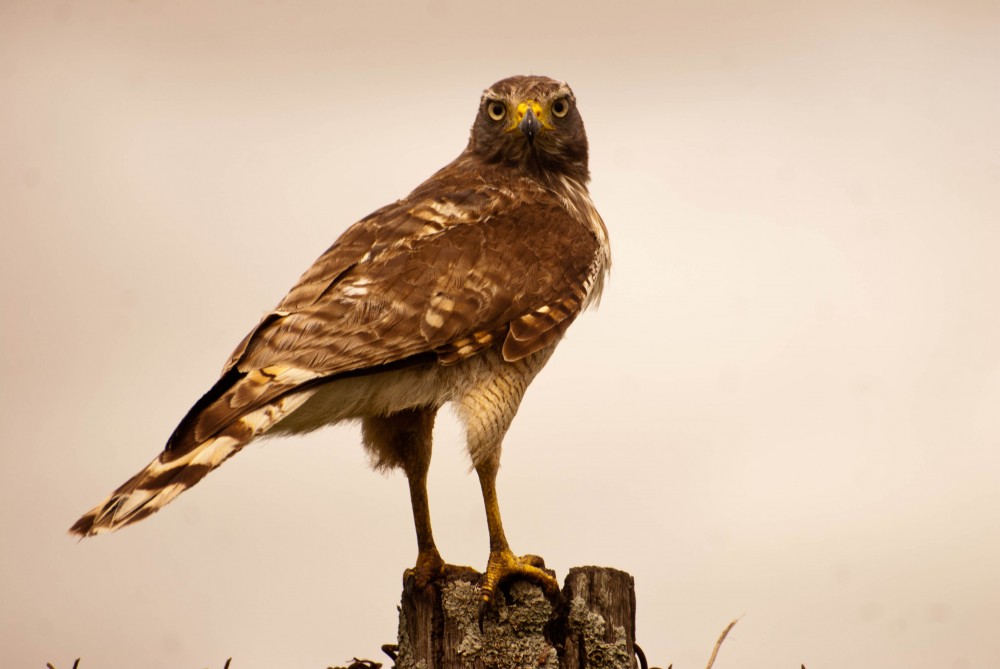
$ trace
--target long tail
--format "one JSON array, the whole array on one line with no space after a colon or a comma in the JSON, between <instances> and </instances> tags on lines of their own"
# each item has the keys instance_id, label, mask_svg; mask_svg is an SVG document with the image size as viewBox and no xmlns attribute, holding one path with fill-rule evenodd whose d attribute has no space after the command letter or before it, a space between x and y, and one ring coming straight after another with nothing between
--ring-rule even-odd
<instances>
[{"instance_id":1,"label":"long tail","mask_svg":"<svg viewBox=\"0 0 1000 669\"><path fill-rule=\"evenodd\" d=\"M106 500L85 514L70 528L70 532L84 537L115 530L123 526L143 519L159 510L182 492L199 481L210 471L237 452L243 446L238 441L229 437L218 437L209 440L181 458L170 460L170 451L164 451L141 471L115 490Z\"/></svg>"},{"instance_id":2,"label":"long tail","mask_svg":"<svg viewBox=\"0 0 1000 669\"><path fill-rule=\"evenodd\" d=\"M257 409L241 415L209 438L178 451L168 447L146 467L118 488L103 502L82 516L70 529L70 533L85 537L111 531L143 519L156 512L193 485L256 437L266 432L281 419L297 409L315 392L307 390L278 398Z\"/></svg>"}]
</instances>

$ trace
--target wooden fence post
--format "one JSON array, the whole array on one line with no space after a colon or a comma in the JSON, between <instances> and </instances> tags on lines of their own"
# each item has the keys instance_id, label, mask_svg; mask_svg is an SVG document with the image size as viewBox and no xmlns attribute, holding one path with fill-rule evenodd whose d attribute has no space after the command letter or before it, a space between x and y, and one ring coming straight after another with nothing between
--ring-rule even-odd
<instances>
[{"instance_id":1,"label":"wooden fence post","mask_svg":"<svg viewBox=\"0 0 1000 669\"><path fill-rule=\"evenodd\" d=\"M448 575L425 591L417 590L410 581L405 585L400 608L397 668L402 669L516 669L536 667L550 669L638 669L634 653L635 621L635 599L633 578L625 572L603 567L572 568L559 595L549 600L539 587L525 581L515 581L504 587L480 619L478 575L473 571Z\"/></svg>"}]
</instances>

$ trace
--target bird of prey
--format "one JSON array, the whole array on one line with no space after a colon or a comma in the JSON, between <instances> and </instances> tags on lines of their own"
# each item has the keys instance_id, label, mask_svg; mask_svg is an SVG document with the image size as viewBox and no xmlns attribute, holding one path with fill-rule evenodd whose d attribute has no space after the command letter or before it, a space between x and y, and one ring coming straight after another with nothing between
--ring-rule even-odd
<instances>
[{"instance_id":1,"label":"bird of prey","mask_svg":"<svg viewBox=\"0 0 1000 669\"><path fill-rule=\"evenodd\" d=\"M346 420L360 419L364 444L376 469L402 468L408 480L419 551L412 575L424 586L446 569L432 535L426 484L435 414L445 403L452 403L465 429L467 448L482 488L491 548L481 590L484 603L490 601L500 583L517 574L551 589L558 585L532 558L514 556L503 531L495 486L503 439L529 384L546 363L570 324L587 306L597 303L611 262L607 229L588 195L588 143L574 94L567 84L542 76L514 76L497 82L483 93L466 150L406 196L355 223L309 268L284 299L253 328L231 355L218 381L192 407L169 438L162 453L72 526L71 532L84 537L110 531L150 516L258 437L307 432Z\"/></svg>"}]
</instances>

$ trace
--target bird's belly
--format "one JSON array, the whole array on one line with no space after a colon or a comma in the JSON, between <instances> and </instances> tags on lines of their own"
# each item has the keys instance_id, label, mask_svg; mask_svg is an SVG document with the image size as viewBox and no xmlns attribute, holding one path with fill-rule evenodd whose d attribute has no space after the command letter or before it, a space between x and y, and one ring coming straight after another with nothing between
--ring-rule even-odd
<instances>
[{"instance_id":1,"label":"bird's belly","mask_svg":"<svg viewBox=\"0 0 1000 669\"><path fill-rule=\"evenodd\" d=\"M270 432L274 434L307 432L345 420L361 418L365 416L383 416L414 407L439 407L454 397L455 391L453 368L432 364L410 368L332 381L319 387L301 407L275 425Z\"/></svg>"},{"instance_id":2,"label":"bird's belly","mask_svg":"<svg viewBox=\"0 0 1000 669\"><path fill-rule=\"evenodd\" d=\"M506 394L516 387L518 401L526 386L547 361L555 344L513 364L504 361L498 348L492 348L451 365L432 363L399 370L335 380L307 392L313 393L300 407L279 422L268 432L272 435L306 432L343 421L371 416L387 416L400 411L420 407L440 407L451 401L467 402L471 399L473 405L507 402ZM474 398L484 395L481 401Z\"/></svg>"}]
</instances>

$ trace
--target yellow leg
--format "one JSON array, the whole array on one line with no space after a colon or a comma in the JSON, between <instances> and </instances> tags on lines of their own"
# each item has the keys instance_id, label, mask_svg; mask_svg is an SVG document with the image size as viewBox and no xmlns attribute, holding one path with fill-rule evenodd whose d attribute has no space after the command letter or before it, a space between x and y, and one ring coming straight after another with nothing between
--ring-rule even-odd
<instances>
[{"instance_id":1,"label":"yellow leg","mask_svg":"<svg viewBox=\"0 0 1000 669\"><path fill-rule=\"evenodd\" d=\"M484 464L477 466L486 512L490 542L490 555L481 591L481 597L484 604L491 601L500 585L511 578L519 576L535 583L551 594L559 591L558 581L543 570L544 562L537 556L516 557L509 547L504 532L496 492L495 482L497 471L496 465Z\"/></svg>"},{"instance_id":2,"label":"yellow leg","mask_svg":"<svg viewBox=\"0 0 1000 669\"><path fill-rule=\"evenodd\" d=\"M432 448L431 440L436 408L429 407L402 411L386 416L368 416L362 422L364 443L374 457L375 467L382 469L398 467L404 470L408 481L418 549L416 564L412 569L407 569L404 579L414 577L416 586L423 588L443 573L445 565L435 545L432 532L426 483Z\"/></svg>"},{"instance_id":3,"label":"yellow leg","mask_svg":"<svg viewBox=\"0 0 1000 669\"><path fill-rule=\"evenodd\" d=\"M418 554L415 567L406 573L414 575L417 587L424 588L434 579L442 573L445 564L437 549L433 538L426 485L427 474L425 469L417 475L408 477L409 483L411 502L418 547Z\"/></svg>"}]
</instances>

